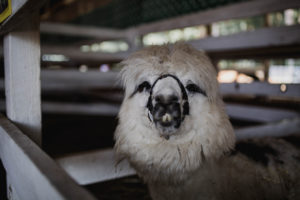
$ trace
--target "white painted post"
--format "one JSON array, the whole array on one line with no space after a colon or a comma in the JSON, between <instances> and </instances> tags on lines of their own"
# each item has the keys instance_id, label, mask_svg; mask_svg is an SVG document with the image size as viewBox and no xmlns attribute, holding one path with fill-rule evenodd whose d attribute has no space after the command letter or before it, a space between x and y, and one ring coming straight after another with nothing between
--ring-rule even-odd
<instances>
[{"instance_id":1,"label":"white painted post","mask_svg":"<svg viewBox=\"0 0 300 200\"><path fill-rule=\"evenodd\" d=\"M6 105L7 117L12 121L37 144L41 146L41 108L40 85L40 44L39 21L39 15L37 13L28 17L26 24L24 24L16 30L5 35L4 40L4 51L5 73L5 83Z\"/></svg>"}]
</instances>

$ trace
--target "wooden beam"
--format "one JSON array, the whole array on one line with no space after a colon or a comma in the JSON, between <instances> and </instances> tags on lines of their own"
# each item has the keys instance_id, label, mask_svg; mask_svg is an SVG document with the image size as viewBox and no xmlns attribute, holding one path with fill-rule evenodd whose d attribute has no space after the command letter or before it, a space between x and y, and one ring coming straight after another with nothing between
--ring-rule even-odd
<instances>
[{"instance_id":1,"label":"wooden beam","mask_svg":"<svg viewBox=\"0 0 300 200\"><path fill-rule=\"evenodd\" d=\"M73 70L42 70L41 76L42 82L42 91L50 91L59 90L63 91L72 90L98 88L117 88L121 89L121 85L118 78L118 72L111 72L103 73L96 71L81 72ZM254 82L250 83L220 83L220 91L222 95L253 95L262 96L279 97L300 98L300 84L284 84L286 87L286 91L281 91L280 87L283 84L272 84L265 82ZM3 79L0 79L0 89L4 89L4 83Z\"/></svg>"},{"instance_id":2,"label":"wooden beam","mask_svg":"<svg viewBox=\"0 0 300 200\"><path fill-rule=\"evenodd\" d=\"M12 15L7 19L0 25L0 34L2 35L7 33L10 32L16 28L19 28L22 24L24 22L28 20L28 16L30 18L32 14L32 13L39 12L40 7L47 1L45 0L12 0Z\"/></svg>"},{"instance_id":3,"label":"wooden beam","mask_svg":"<svg viewBox=\"0 0 300 200\"><path fill-rule=\"evenodd\" d=\"M251 127L243 128L235 130L236 135L236 139L239 141L241 140L253 138L274 137L283 137L288 136L294 134L300 134L299 129L300 131L300 118L295 118L293 119L288 119L277 122L264 125L255 126Z\"/></svg>"},{"instance_id":4,"label":"wooden beam","mask_svg":"<svg viewBox=\"0 0 300 200\"><path fill-rule=\"evenodd\" d=\"M223 50L217 50L207 51L208 56L213 60L228 59L234 60L235 59L255 59L259 60L272 59L276 58L277 59L296 58L300 58L300 54L299 53L300 49L300 45L295 44L291 44L289 45L285 45L255 48L249 49L232 49L230 50L226 49L222 51Z\"/></svg>"},{"instance_id":5,"label":"wooden beam","mask_svg":"<svg viewBox=\"0 0 300 200\"><path fill-rule=\"evenodd\" d=\"M300 25L295 25L291 26L275 27L268 28L264 28L249 32L243 32L227 36L211 37L186 42L197 49L206 51L214 57L226 57L226 52L231 51L230 56L238 55L241 57L252 49L255 52L251 53L255 56L257 52L266 56L267 52L259 49L272 49L277 48L277 54L281 52L281 47L289 48L288 53L285 55L288 56L294 53L293 57L299 55L297 54L300 44ZM42 46L42 54L61 54L66 56L73 61L105 62L112 61L118 62L124 59L130 55L131 51L115 53L87 52L82 52L77 48L50 46ZM291 52L291 46L295 50ZM137 51L137 48L133 49Z\"/></svg>"},{"instance_id":6,"label":"wooden beam","mask_svg":"<svg viewBox=\"0 0 300 200\"><path fill-rule=\"evenodd\" d=\"M42 70L41 76L42 82L42 91L54 91L59 90L63 91L72 90L98 88L117 88L121 89L121 85L118 78L118 72L111 72L103 73L96 71L91 70L83 73L75 70ZM283 84L272 84L265 82L254 82L250 83L220 83L220 91L222 95L253 95L262 96L279 97L300 98L300 84L284 84L286 87L286 91L281 91L280 87ZM4 89L4 83L3 79L0 79L0 89Z\"/></svg>"},{"instance_id":7,"label":"wooden beam","mask_svg":"<svg viewBox=\"0 0 300 200\"><path fill-rule=\"evenodd\" d=\"M108 39L119 39L126 38L126 34L123 33L125 32L120 30L114 29L102 28L86 26L82 26L67 24L45 22L40 24L42 25L40 27L41 33L54 34L58 34L70 36L78 36L96 38L101 40Z\"/></svg>"},{"instance_id":8,"label":"wooden beam","mask_svg":"<svg viewBox=\"0 0 300 200\"><path fill-rule=\"evenodd\" d=\"M119 62L127 57L131 52L108 53L98 52L83 52L78 48L67 47L53 46L42 46L42 54L57 54L66 56L68 58L73 61L86 62L84 61L91 62L96 62L101 63L106 62L110 62L114 61L115 62Z\"/></svg>"},{"instance_id":9,"label":"wooden beam","mask_svg":"<svg viewBox=\"0 0 300 200\"><path fill-rule=\"evenodd\" d=\"M91 89L94 88L120 88L120 82L118 78L118 72L108 72L104 73L99 71L94 70L90 70L86 72L81 72L78 70L42 70L41 76L42 82L42 90L49 91L54 90L56 91L63 90L61 91L70 90Z\"/></svg>"},{"instance_id":10,"label":"wooden beam","mask_svg":"<svg viewBox=\"0 0 300 200\"><path fill-rule=\"evenodd\" d=\"M205 11L200 11L196 13L175 17L169 19L161 20L156 22L145 24L131 28L135 29L142 35L152 32L156 32L180 28L209 24L215 22L233 19L250 17L264 14L266 13L278 11L291 8L300 8L300 0L286 0L283 4L282 0L254 0L252 1L247 1L239 3L232 4L227 6L222 6L214 9L210 9Z\"/></svg>"},{"instance_id":11,"label":"wooden beam","mask_svg":"<svg viewBox=\"0 0 300 200\"><path fill-rule=\"evenodd\" d=\"M101 116L117 116L120 106L119 104L103 103L102 102L98 103L80 103L58 102L52 102L46 101L42 103L42 112L48 114L64 114L83 115L87 115L92 116L90 115ZM5 111L5 104L3 100L0 100L0 111L3 112Z\"/></svg>"},{"instance_id":12,"label":"wooden beam","mask_svg":"<svg viewBox=\"0 0 300 200\"><path fill-rule=\"evenodd\" d=\"M66 114L87 115L108 116L117 116L117 115L119 111L120 105L107 103L61 103L47 102L43 102L42 107L42 109L43 113L52 114Z\"/></svg>"},{"instance_id":13,"label":"wooden beam","mask_svg":"<svg viewBox=\"0 0 300 200\"><path fill-rule=\"evenodd\" d=\"M187 42L196 48L211 52L216 51L232 50L236 49L237 50L258 48L273 47L285 45L291 45L300 44L300 25L294 25L292 26L286 26L278 27L264 28L253 31L247 32L243 32L226 36L215 37L211 37Z\"/></svg>"},{"instance_id":14,"label":"wooden beam","mask_svg":"<svg viewBox=\"0 0 300 200\"><path fill-rule=\"evenodd\" d=\"M11 32L4 36L4 52L5 74L5 85L6 103L7 117L11 120L35 142L40 145L41 143L41 120L40 85L40 51L39 22L39 13L31 15L31 18L27 18L28 22L22 26L22 30Z\"/></svg>"},{"instance_id":15,"label":"wooden beam","mask_svg":"<svg viewBox=\"0 0 300 200\"><path fill-rule=\"evenodd\" d=\"M102 72L94 70L90 70L86 72L81 72L78 70L65 70L42 70L41 75L42 91L48 92L55 91L72 91L107 88L108 89L121 89L121 85L118 76L119 72ZM0 78L0 90L4 90L4 80Z\"/></svg>"},{"instance_id":16,"label":"wooden beam","mask_svg":"<svg viewBox=\"0 0 300 200\"><path fill-rule=\"evenodd\" d=\"M67 156L56 159L56 161L60 166L64 168L69 175L77 182L82 185L90 184L103 181L119 178L126 176L133 175L136 173L130 166L128 162L124 160L118 164L115 157L114 152L111 148L106 150L102 150L71 155Z\"/></svg>"},{"instance_id":17,"label":"wooden beam","mask_svg":"<svg viewBox=\"0 0 300 200\"><path fill-rule=\"evenodd\" d=\"M287 109L270 108L259 106L248 105L234 104L227 103L226 105L226 109L227 113L230 117L231 118L247 121L266 123L274 122L277 121L285 119L290 119L298 117L300 117L300 112L285 110Z\"/></svg>"},{"instance_id":18,"label":"wooden beam","mask_svg":"<svg viewBox=\"0 0 300 200\"><path fill-rule=\"evenodd\" d=\"M78 185L46 154L14 125L2 116L0 116L0 157L10 181L16 191L18 197L23 197L20 199L42 200L47 199L51 200L56 199L76 199L80 200L84 199L88 200L95 199L92 195Z\"/></svg>"},{"instance_id":19,"label":"wooden beam","mask_svg":"<svg viewBox=\"0 0 300 200\"><path fill-rule=\"evenodd\" d=\"M290 119L300 117L300 113L296 111L286 110L288 109L269 108L260 106L247 105L227 103L226 106L226 111L230 118L246 121L265 123L269 123L278 121L286 119ZM51 102L42 102L42 112L48 114L71 114L80 115L111 116L117 116L120 106L118 103L105 103L101 102L97 103L87 103ZM0 110L5 112L5 107L3 101L0 101Z\"/></svg>"},{"instance_id":20,"label":"wooden beam","mask_svg":"<svg viewBox=\"0 0 300 200\"><path fill-rule=\"evenodd\" d=\"M220 90L222 95L248 95L278 97L300 98L300 84L285 84L286 86L286 91L281 91L280 88L282 84L271 84L264 82L254 82L249 84L231 83L226 83L220 84Z\"/></svg>"},{"instance_id":21,"label":"wooden beam","mask_svg":"<svg viewBox=\"0 0 300 200\"><path fill-rule=\"evenodd\" d=\"M113 179L135 174L135 172L130 166L126 160L117 165L115 157L113 150L109 149L108 150L104 150L89 152L67 156L56 159L59 165L65 169L70 176L74 179L80 184L84 185ZM299 117L294 119L290 119L264 125L249 127L235 130L237 141L245 139L253 138L272 137L282 137L297 133L299 134L300 125L300 121Z\"/></svg>"}]
</instances>

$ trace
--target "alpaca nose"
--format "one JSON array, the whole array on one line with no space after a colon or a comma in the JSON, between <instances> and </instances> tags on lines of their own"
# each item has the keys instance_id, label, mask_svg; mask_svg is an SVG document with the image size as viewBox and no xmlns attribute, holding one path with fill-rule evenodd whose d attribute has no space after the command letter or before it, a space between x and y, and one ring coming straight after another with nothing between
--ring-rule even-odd
<instances>
[{"instance_id":1,"label":"alpaca nose","mask_svg":"<svg viewBox=\"0 0 300 200\"><path fill-rule=\"evenodd\" d=\"M175 95L162 95L160 94L154 97L154 102L153 117L154 121L164 127L168 127L172 126L176 127L180 125L181 113L180 106L179 97Z\"/></svg>"}]
</instances>

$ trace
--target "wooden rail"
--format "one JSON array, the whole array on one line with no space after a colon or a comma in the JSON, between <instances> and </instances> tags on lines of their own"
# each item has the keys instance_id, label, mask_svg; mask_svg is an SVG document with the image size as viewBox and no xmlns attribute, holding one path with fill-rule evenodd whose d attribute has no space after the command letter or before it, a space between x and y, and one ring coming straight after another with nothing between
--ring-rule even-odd
<instances>
[{"instance_id":1,"label":"wooden rail","mask_svg":"<svg viewBox=\"0 0 300 200\"><path fill-rule=\"evenodd\" d=\"M122 38L130 43L130 50L127 52L112 54L105 54L91 52L87 54L78 50L62 48L63 47L42 47L42 52L68 55L74 61L86 62L91 61L99 62L112 61L117 62L127 57L131 52L142 47L135 45L134 40L150 32L156 32L192 26L205 25L220 21L233 19L250 17L291 8L300 8L300 1L296 0L286 0L283 4L281 0L254 0L250 1L242 2L207 10L163 20L156 22L148 23L133 27L128 28L124 30L106 29L91 27L83 27L71 25L55 24L41 24L41 32L69 35L77 35L101 39L111 36L109 39L118 39ZM286 54L280 55L287 57L291 55L294 57L300 57L297 53L300 49L300 38L299 34L300 29L300 25L293 26L265 28L251 32L243 32L231 35L218 37L210 37L188 42L198 49L208 51L216 59L222 59L222 57L233 57L237 54L239 55L244 53L250 57L255 57L255 53L249 54L248 50L255 49L263 49L286 46L293 47L285 50ZM260 52L260 57L268 57L270 54L278 56L281 49L276 49L276 52L272 51ZM223 52L237 50L229 55Z\"/></svg>"},{"instance_id":2,"label":"wooden rail","mask_svg":"<svg viewBox=\"0 0 300 200\"><path fill-rule=\"evenodd\" d=\"M231 118L240 120L245 121L249 121L263 123L268 123L277 122L281 120L287 119L300 118L300 112L283 109L275 108L268 108L266 107L249 105L237 104L228 103L227 105L226 103L226 109L227 113L230 117Z\"/></svg>"},{"instance_id":3,"label":"wooden rail","mask_svg":"<svg viewBox=\"0 0 300 200\"><path fill-rule=\"evenodd\" d=\"M42 87L42 91L66 91L71 90L71 91L80 89L85 90L93 89L110 88L117 88L121 89L121 85L118 76L118 72L108 72L104 73L97 71L80 72L76 70L42 70L41 75ZM300 84L284 84L286 87L284 91L280 89L283 84L272 84L265 82L254 82L250 83L224 83L220 84L220 90L222 95L249 95L279 97L300 98ZM0 90L4 90L4 80L0 78Z\"/></svg>"},{"instance_id":4,"label":"wooden rail","mask_svg":"<svg viewBox=\"0 0 300 200\"><path fill-rule=\"evenodd\" d=\"M53 34L57 34L71 36L78 36L89 37L101 40L118 39L125 38L126 40L126 36L123 31L115 29L101 28L87 26L79 26L68 24L53 23L47 22L43 22L45 23L41 23L40 29L42 33Z\"/></svg>"},{"instance_id":5,"label":"wooden rail","mask_svg":"<svg viewBox=\"0 0 300 200\"><path fill-rule=\"evenodd\" d=\"M300 45L300 25L295 25L293 26L274 27L268 28L264 28L254 31L247 32L243 32L226 36L215 37L211 37L188 42L196 48L211 52L218 51L238 50L259 48L274 47L278 46L295 45Z\"/></svg>"},{"instance_id":6,"label":"wooden rail","mask_svg":"<svg viewBox=\"0 0 300 200\"><path fill-rule=\"evenodd\" d=\"M80 51L80 49L76 47L71 48L73 47L52 46L42 46L42 54L58 54L66 56L66 57L72 61L77 61L85 63L91 63L96 62L100 63L113 62L119 62L127 57L131 53L129 52L108 53L98 52L84 52Z\"/></svg>"},{"instance_id":7,"label":"wooden rail","mask_svg":"<svg viewBox=\"0 0 300 200\"><path fill-rule=\"evenodd\" d=\"M135 170L130 167L128 161L123 161L117 164L113 149L107 149L105 150L101 150L76 154L63 157L56 159L57 163L66 170L71 177L76 180L79 184L84 185L118 178L135 174Z\"/></svg>"},{"instance_id":8,"label":"wooden rail","mask_svg":"<svg viewBox=\"0 0 300 200\"><path fill-rule=\"evenodd\" d=\"M298 135L299 137L300 131L300 119L299 117L297 118L287 119L276 122L270 123L268 124L255 126L243 128L235 130L237 141L241 140L253 138L275 137L286 137L290 135Z\"/></svg>"},{"instance_id":9,"label":"wooden rail","mask_svg":"<svg viewBox=\"0 0 300 200\"><path fill-rule=\"evenodd\" d=\"M175 17L169 19L161 20L157 22L150 23L130 28L138 32L139 35L143 35L152 32L156 32L186 27L210 24L214 22L240 18L245 18L265 14L269 12L273 12L291 8L300 8L300 1L296 0L288 0L284 1L284 3L280 0L255 0L251 1L247 1L239 3L232 4L227 6L222 6L218 8L201 11L191 14Z\"/></svg>"},{"instance_id":10,"label":"wooden rail","mask_svg":"<svg viewBox=\"0 0 300 200\"><path fill-rule=\"evenodd\" d=\"M22 23L22 30L16 30L5 35L4 38L4 53L5 75L5 87L7 114L8 118L18 125L30 138L38 144L41 144L41 131L40 84L40 40L38 26L39 26L38 15L34 15L27 19L31 21Z\"/></svg>"},{"instance_id":11,"label":"wooden rail","mask_svg":"<svg viewBox=\"0 0 300 200\"><path fill-rule=\"evenodd\" d=\"M296 98L300 98L300 84L283 84L286 86L286 90L282 91L280 88L282 84L272 84L265 82L254 82L249 84L242 83L244 84L238 83L226 83L220 84L220 90L222 95L251 95L258 96L283 97Z\"/></svg>"},{"instance_id":12,"label":"wooden rail","mask_svg":"<svg viewBox=\"0 0 300 200\"><path fill-rule=\"evenodd\" d=\"M213 57L218 57L218 59L229 56L226 53L226 52L235 50L231 56L238 54L242 54L241 51L247 54L248 49L257 49L282 47L291 46L299 46L296 48L292 47L285 55L285 57L293 53L293 58L294 57L300 57L300 55L292 52L294 52L300 49L300 25L294 25L292 26L277 27L267 28L263 28L255 31L249 32L243 32L230 35L226 36L214 37L210 37L202 39L190 41L186 42L193 46L197 49L206 51L210 54L214 54ZM81 52L79 49L67 47L51 46L42 46L42 54L61 54L67 56L70 60L74 61L85 62L97 62L101 63L108 62L118 62L128 57L131 52L131 50L125 52L113 53L91 52ZM260 57L265 57L269 54L274 54L274 52L267 51L265 52L260 52ZM255 52L250 55L255 58ZM280 52L280 49L277 49L277 52Z\"/></svg>"},{"instance_id":13,"label":"wooden rail","mask_svg":"<svg viewBox=\"0 0 300 200\"><path fill-rule=\"evenodd\" d=\"M56 159L60 166L64 168L71 177L81 184L90 184L131 175L135 174L135 171L131 168L126 160L117 165L116 164L115 157L112 149L106 149L97 151L80 153L63 157ZM249 127L244 128L235 130L237 141L252 138L275 137L285 137L294 134L300 134L300 117L295 118L287 119L262 125Z\"/></svg>"},{"instance_id":14,"label":"wooden rail","mask_svg":"<svg viewBox=\"0 0 300 200\"><path fill-rule=\"evenodd\" d=\"M95 199L92 195L82 188L71 179L62 168L61 168L33 142L25 135L13 124L2 116L0 116L0 157L6 171L10 184L12 185L10 190L14 190L14 194L8 194L16 197L11 199L50 200L69 199L76 200L74 199L83 200L90 200Z\"/></svg>"}]
</instances>

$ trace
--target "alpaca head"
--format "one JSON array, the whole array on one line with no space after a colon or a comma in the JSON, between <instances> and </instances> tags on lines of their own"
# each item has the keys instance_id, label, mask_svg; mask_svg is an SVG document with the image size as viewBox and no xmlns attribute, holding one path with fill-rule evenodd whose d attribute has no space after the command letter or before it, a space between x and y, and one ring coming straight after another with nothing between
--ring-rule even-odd
<instances>
[{"instance_id":1,"label":"alpaca head","mask_svg":"<svg viewBox=\"0 0 300 200\"><path fill-rule=\"evenodd\" d=\"M234 136L232 128L224 109L219 93L215 70L207 56L203 53L183 44L176 44L171 46L155 46L146 48L135 53L122 63L123 67L121 74L125 92L125 96L119 114L119 124L115 133L116 143L115 147L117 155L121 158L128 159L131 164L146 181L169 180L179 181L185 179L201 166L205 162L216 159L232 148L234 141Z\"/></svg>"}]
</instances>

